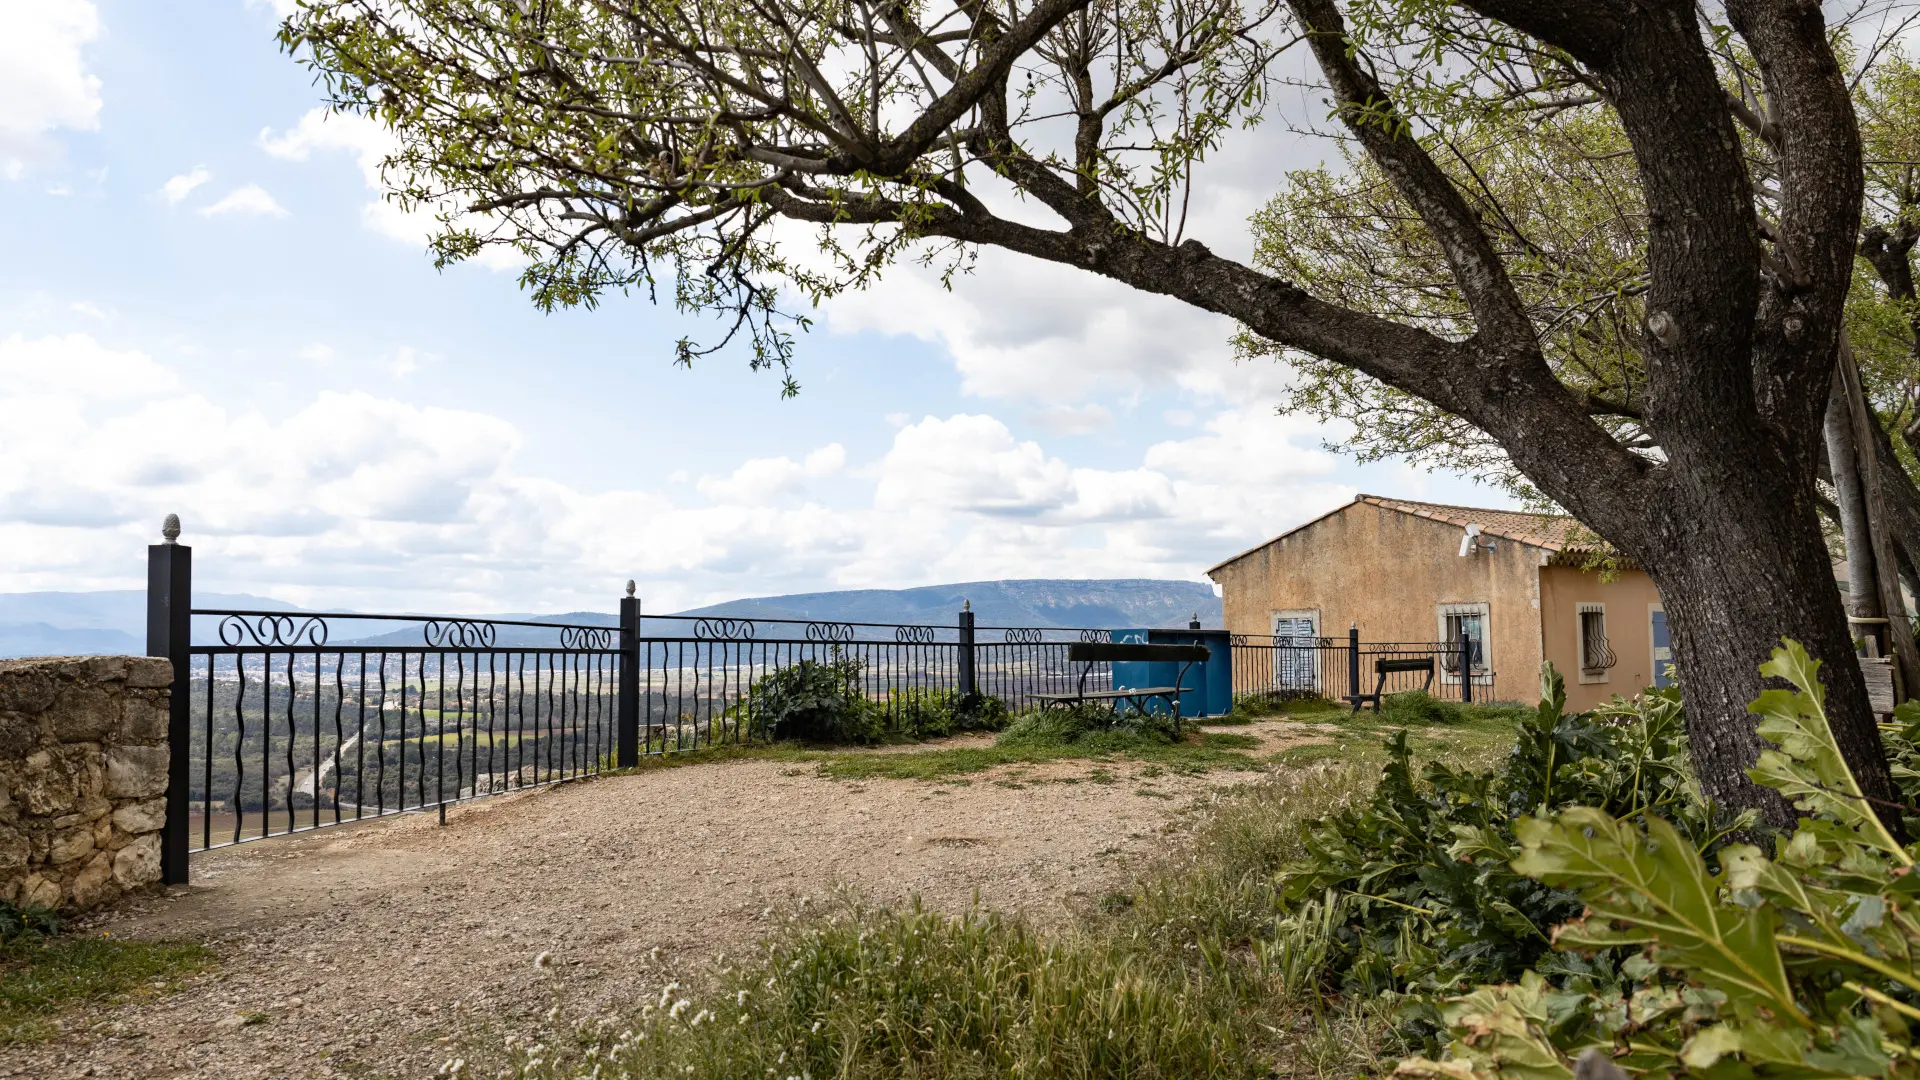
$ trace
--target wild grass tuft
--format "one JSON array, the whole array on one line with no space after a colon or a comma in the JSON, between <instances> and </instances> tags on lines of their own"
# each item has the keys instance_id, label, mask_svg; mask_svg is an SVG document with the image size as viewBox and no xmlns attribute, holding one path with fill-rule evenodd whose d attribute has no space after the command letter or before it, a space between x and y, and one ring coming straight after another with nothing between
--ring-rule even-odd
<instances>
[{"instance_id":1,"label":"wild grass tuft","mask_svg":"<svg viewBox=\"0 0 1920 1080\"><path fill-rule=\"evenodd\" d=\"M112 1002L140 994L170 989L182 979L213 965L212 952L195 943L124 940L101 937L50 937L35 933L20 933L0 942L0 1048L42 1041L59 1033L56 1022L62 1014L78 1006Z\"/></svg>"},{"instance_id":2,"label":"wild grass tuft","mask_svg":"<svg viewBox=\"0 0 1920 1080\"><path fill-rule=\"evenodd\" d=\"M520 1077L723 1078L770 1076L861 1077L1202 1078L1254 1077L1265 1073L1228 1000L1178 968L1164 966L1118 942L1081 935L1043 937L1021 921L978 912L952 917L915 907L900 911L855 907L794 925L703 993L668 984L630 1025L588 1026L515 1052Z\"/></svg>"}]
</instances>

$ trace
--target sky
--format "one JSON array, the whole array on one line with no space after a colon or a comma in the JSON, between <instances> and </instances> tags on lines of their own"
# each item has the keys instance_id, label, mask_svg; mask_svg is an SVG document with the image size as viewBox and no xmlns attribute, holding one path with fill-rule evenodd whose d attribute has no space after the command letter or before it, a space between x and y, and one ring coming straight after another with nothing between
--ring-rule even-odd
<instances>
[{"instance_id":1,"label":"sky","mask_svg":"<svg viewBox=\"0 0 1920 1080\"><path fill-rule=\"evenodd\" d=\"M1352 462L1322 449L1339 432L1274 412L1286 368L1234 359L1231 322L1074 271L989 251L951 291L909 265L870 291L829 301L798 345L798 398L781 399L779 379L724 353L685 369L670 363L675 339L713 328L637 297L612 296L597 311L538 312L500 261L436 270L422 244L428 227L380 199L377 171L386 136L365 120L325 114L310 75L276 49L277 0L0 0L0 313L0 591L138 588L163 516L179 513L200 589L252 593L319 607L449 611L610 609L630 577L656 612L742 596L839 588L884 588L1009 577L1155 577L1202 580L1205 567L1347 502L1358 492L1479 505L1507 505L1501 494L1461 477ZM1222 254L1245 255L1247 220L1283 169L1314 163L1331 148L1271 124L1215 154L1196 189L1193 233Z\"/></svg>"}]
</instances>

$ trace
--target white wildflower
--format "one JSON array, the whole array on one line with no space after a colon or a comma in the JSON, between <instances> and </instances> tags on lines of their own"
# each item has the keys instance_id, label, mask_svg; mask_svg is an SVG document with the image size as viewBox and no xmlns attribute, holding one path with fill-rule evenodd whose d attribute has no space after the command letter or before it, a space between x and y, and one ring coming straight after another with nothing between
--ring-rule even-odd
<instances>
[{"instance_id":1,"label":"white wildflower","mask_svg":"<svg viewBox=\"0 0 1920 1080\"><path fill-rule=\"evenodd\" d=\"M678 1020L683 1012L689 1007L690 1003L687 999L682 999L675 1002L669 1010L669 1018L673 1020Z\"/></svg>"},{"instance_id":2,"label":"white wildflower","mask_svg":"<svg viewBox=\"0 0 1920 1080\"><path fill-rule=\"evenodd\" d=\"M736 1007L744 1007L747 996L747 991L741 988L736 994Z\"/></svg>"},{"instance_id":3,"label":"white wildflower","mask_svg":"<svg viewBox=\"0 0 1920 1080\"><path fill-rule=\"evenodd\" d=\"M713 1019L713 1015L710 1010L702 1009L695 1015L690 1023L690 1026L696 1027L706 1021Z\"/></svg>"},{"instance_id":4,"label":"white wildflower","mask_svg":"<svg viewBox=\"0 0 1920 1080\"><path fill-rule=\"evenodd\" d=\"M536 970L548 970L552 968L553 964L553 958L551 952L543 951L536 956L534 963Z\"/></svg>"}]
</instances>

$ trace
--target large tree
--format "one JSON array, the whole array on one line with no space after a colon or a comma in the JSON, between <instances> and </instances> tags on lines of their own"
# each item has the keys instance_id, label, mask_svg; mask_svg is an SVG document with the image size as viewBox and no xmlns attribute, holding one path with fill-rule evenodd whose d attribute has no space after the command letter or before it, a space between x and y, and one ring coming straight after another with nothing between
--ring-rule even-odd
<instances>
[{"instance_id":1,"label":"large tree","mask_svg":"<svg viewBox=\"0 0 1920 1080\"><path fill-rule=\"evenodd\" d=\"M1731 0L1709 13L1684 0L1051 0L312 0L283 30L289 46L313 60L339 108L374 113L401 138L388 177L405 203L456 207L436 245L447 260L508 243L531 260L525 279L540 304L588 302L607 288L666 285L683 305L728 311L762 363L785 363L789 345L777 307L783 285L814 297L865 283L903 253L938 258L984 244L1083 270L1235 318L1257 339L1346 368L1426 402L1482 432L1532 485L1647 569L1661 588L1687 690L1695 769L1711 796L1787 823L1791 808L1744 776L1759 747L1744 706L1761 688L1756 665L1783 633L1828 662L1829 702L1845 753L1873 795L1894 798L1821 536L1813 485L1862 205L1862 137L1820 5L1812 0ZM1519 277L1425 115L1463 99L1502 113L1597 109L1618 132L1645 222L1638 416L1625 426L1549 363L1550 338ZM1455 327L1381 315L1216 253L1186 233L1185 194L1196 162L1264 110L1288 48L1305 49L1342 135L1412 212L1466 310ZM818 225L830 261L792 255L774 219ZM1715 54L1733 46L1750 58L1751 83L1724 86Z\"/></svg>"}]
</instances>

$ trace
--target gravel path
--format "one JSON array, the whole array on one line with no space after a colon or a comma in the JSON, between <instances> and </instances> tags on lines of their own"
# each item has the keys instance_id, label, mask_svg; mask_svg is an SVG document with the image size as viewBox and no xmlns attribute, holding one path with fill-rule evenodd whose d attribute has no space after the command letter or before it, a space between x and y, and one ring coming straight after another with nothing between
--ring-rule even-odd
<instances>
[{"instance_id":1,"label":"gravel path","mask_svg":"<svg viewBox=\"0 0 1920 1080\"><path fill-rule=\"evenodd\" d=\"M747 944L770 924L770 912L846 885L879 902L920 895L932 906L957 912L972 902L1050 922L1120 882L1188 807L1247 777L1233 772L1180 777L1130 763L1059 762L977 775L964 784L821 780L810 766L746 760L602 778L473 802L452 810L443 829L431 815L413 815L234 847L195 858L193 886L128 906L100 924L117 936L198 939L214 945L222 966L177 993L108 1010L62 1039L0 1059L0 1076L266 1078L431 1076L461 1038L531 1030L556 1003L569 1015L627 1008L656 993L662 981L696 972L719 951ZM1262 724L1263 748L1299 738L1289 724ZM551 969L535 968L541 953L551 953Z\"/></svg>"}]
</instances>

